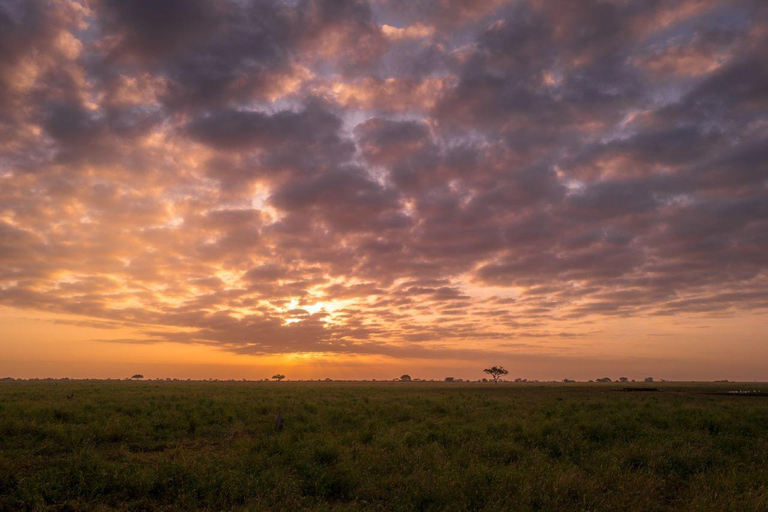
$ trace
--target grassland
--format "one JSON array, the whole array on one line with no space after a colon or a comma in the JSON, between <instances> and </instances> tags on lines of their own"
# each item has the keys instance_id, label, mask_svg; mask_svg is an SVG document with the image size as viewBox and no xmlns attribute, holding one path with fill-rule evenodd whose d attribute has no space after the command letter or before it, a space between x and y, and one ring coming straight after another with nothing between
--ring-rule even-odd
<instances>
[{"instance_id":1,"label":"grassland","mask_svg":"<svg viewBox=\"0 0 768 512\"><path fill-rule=\"evenodd\" d=\"M768 510L768 397L706 394L710 391L762 388L756 385L664 385L662 392L615 392L616 385L559 385L404 383L25 382L0 382L0 510L583 510ZM282 432L274 428L278 411L286 418Z\"/></svg>"}]
</instances>

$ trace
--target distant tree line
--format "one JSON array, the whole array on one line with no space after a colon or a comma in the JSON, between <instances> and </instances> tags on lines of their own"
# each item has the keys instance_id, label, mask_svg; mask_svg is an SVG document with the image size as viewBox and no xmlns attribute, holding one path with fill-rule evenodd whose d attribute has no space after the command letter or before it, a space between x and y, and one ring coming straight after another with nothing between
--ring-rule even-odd
<instances>
[{"instance_id":1,"label":"distant tree line","mask_svg":"<svg viewBox=\"0 0 768 512\"><path fill-rule=\"evenodd\" d=\"M503 366L493 366L482 371L491 377L492 382L497 383L510 373ZM200 381L231 382L238 380L245 382L256 382L269 381L270 379L260 379L254 380L244 379L200 379L156 378L147 380L163 381L196 380ZM403 374L398 378L381 381L418 382L435 382L434 379L413 378L408 374ZM342 382L377 382L377 379L364 380L350 379L336 379L327 378L323 379L308 379L303 381L312 382L333 382L334 380ZM0 381L26 380L59 381L68 381L70 378L45 378L15 379L11 377L3 377ZM448 376L443 379L444 382L472 382L474 381ZM610 377L602 377L586 382L609 383L614 382ZM518 377L514 379L514 383L538 383L540 380L530 380ZM144 380L144 375L138 373L121 380ZM277 373L270 378L278 383L286 378L285 374ZM621 376L615 382L626 383L631 381L628 377ZM575 383L576 379L565 378L560 382L567 383ZM649 383L655 382L654 377L647 377L642 381ZM487 378L477 379L477 382L490 382ZM122 379L82 379L85 380L120 380ZM713 382L730 382L727 380L717 380ZM666 381L662 378L661 383ZM635 382L634 378L631 382Z\"/></svg>"}]
</instances>

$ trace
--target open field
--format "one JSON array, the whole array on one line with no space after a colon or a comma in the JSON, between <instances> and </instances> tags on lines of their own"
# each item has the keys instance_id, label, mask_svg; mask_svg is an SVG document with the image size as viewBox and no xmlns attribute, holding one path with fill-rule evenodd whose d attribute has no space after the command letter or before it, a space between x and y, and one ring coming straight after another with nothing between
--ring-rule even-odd
<instances>
[{"instance_id":1,"label":"open field","mask_svg":"<svg viewBox=\"0 0 768 512\"><path fill-rule=\"evenodd\" d=\"M0 382L0 510L295 510L300 509L375 510L768 510L768 397L708 394L742 389L768 391L767 384L660 384L662 392L621 392L619 384L543 385L456 383L290 383L158 382L72 382ZM282 432L274 428L278 411L286 418Z\"/></svg>"}]
</instances>

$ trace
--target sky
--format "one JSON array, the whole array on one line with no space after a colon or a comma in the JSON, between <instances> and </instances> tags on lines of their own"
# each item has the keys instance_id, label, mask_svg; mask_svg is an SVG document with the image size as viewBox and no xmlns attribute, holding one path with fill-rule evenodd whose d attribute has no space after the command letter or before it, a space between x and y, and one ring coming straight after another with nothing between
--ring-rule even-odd
<instances>
[{"instance_id":1,"label":"sky","mask_svg":"<svg viewBox=\"0 0 768 512\"><path fill-rule=\"evenodd\" d=\"M555 379L633 378L768 380L768 4L763 0L270 0L6 0L0 3L0 376L98 378L144 375L150 378L266 378L280 371L291 379L338 378L483 378L482 368L504 365L512 378Z\"/></svg>"}]
</instances>

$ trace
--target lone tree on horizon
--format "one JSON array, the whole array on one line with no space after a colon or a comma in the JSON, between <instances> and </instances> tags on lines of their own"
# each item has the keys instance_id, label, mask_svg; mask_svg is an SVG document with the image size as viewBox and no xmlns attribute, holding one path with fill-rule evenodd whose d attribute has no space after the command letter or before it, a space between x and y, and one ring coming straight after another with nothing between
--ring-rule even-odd
<instances>
[{"instance_id":1,"label":"lone tree on horizon","mask_svg":"<svg viewBox=\"0 0 768 512\"><path fill-rule=\"evenodd\" d=\"M283 380L284 378L285 380L285 375L280 374L276 374L272 376L272 379L277 380L278 382Z\"/></svg>"},{"instance_id":2,"label":"lone tree on horizon","mask_svg":"<svg viewBox=\"0 0 768 512\"><path fill-rule=\"evenodd\" d=\"M412 380L410 375L406 374L405 374L400 377L400 381L405 382L409 382Z\"/></svg>"},{"instance_id":3,"label":"lone tree on horizon","mask_svg":"<svg viewBox=\"0 0 768 512\"><path fill-rule=\"evenodd\" d=\"M145 377L141 374L136 374L131 377L133 379L142 379Z\"/></svg>"},{"instance_id":4,"label":"lone tree on horizon","mask_svg":"<svg viewBox=\"0 0 768 512\"><path fill-rule=\"evenodd\" d=\"M494 367L482 370L492 376L494 383L496 384L501 376L506 375L510 372L502 367L492 366Z\"/></svg>"}]
</instances>

